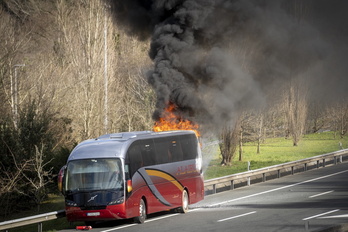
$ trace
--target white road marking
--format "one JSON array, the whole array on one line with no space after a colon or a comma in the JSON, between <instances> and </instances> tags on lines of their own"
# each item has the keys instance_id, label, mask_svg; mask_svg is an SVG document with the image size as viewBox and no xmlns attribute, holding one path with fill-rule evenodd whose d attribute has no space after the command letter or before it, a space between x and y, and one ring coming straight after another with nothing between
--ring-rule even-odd
<instances>
[{"instance_id":1,"label":"white road marking","mask_svg":"<svg viewBox=\"0 0 348 232\"><path fill-rule=\"evenodd\" d=\"M110 229L102 231L100 232L107 232L114 231L122 229L133 226L138 225L136 224L128 224L130 225L126 225L118 227L117 227Z\"/></svg>"},{"instance_id":2,"label":"white road marking","mask_svg":"<svg viewBox=\"0 0 348 232\"><path fill-rule=\"evenodd\" d=\"M107 232L114 231L122 229L133 226L140 225L135 223L133 224L126 225L118 227L117 227L102 231L100 232ZM175 216L179 215L181 214L177 213L175 214L166 215L164 216L155 218L147 220L145 220L145 223L159 220ZM189 210L188 213L192 211L196 211L194 210Z\"/></svg>"},{"instance_id":3,"label":"white road marking","mask_svg":"<svg viewBox=\"0 0 348 232\"><path fill-rule=\"evenodd\" d=\"M325 219L340 218L348 218L348 214L344 214L342 215L328 216L324 217L320 217L320 219Z\"/></svg>"},{"instance_id":4,"label":"white road marking","mask_svg":"<svg viewBox=\"0 0 348 232\"><path fill-rule=\"evenodd\" d=\"M313 198L327 194L334 192L334 190L330 190L332 191L329 191L321 193L315 195L309 196L309 198Z\"/></svg>"},{"instance_id":5,"label":"white road marking","mask_svg":"<svg viewBox=\"0 0 348 232\"><path fill-rule=\"evenodd\" d=\"M159 217L154 218L149 220L146 220L145 223L159 220L175 216L179 215L181 214L178 213L174 214L170 214L165 216Z\"/></svg>"},{"instance_id":6,"label":"white road marking","mask_svg":"<svg viewBox=\"0 0 348 232\"><path fill-rule=\"evenodd\" d=\"M247 213L231 217L219 220L216 222L221 222L237 218L245 216L256 213L256 211L252 211L252 212Z\"/></svg>"},{"instance_id":7,"label":"white road marking","mask_svg":"<svg viewBox=\"0 0 348 232\"><path fill-rule=\"evenodd\" d=\"M284 186L277 188L261 192L249 195L242 197L229 200L213 204L209 205L209 207L211 207L228 203L232 202L249 198L260 195L268 193L273 192L284 189L307 183L314 182L314 181L326 178L344 173L348 172L348 170L343 170L345 171L342 171L324 176L319 177L301 182L289 185Z\"/></svg>"},{"instance_id":8,"label":"white road marking","mask_svg":"<svg viewBox=\"0 0 348 232\"><path fill-rule=\"evenodd\" d=\"M339 209L335 209L337 210L334 210L327 212L316 215L302 219L303 220L305 221L311 219L319 217L325 215L335 212L339 211Z\"/></svg>"}]
</instances>

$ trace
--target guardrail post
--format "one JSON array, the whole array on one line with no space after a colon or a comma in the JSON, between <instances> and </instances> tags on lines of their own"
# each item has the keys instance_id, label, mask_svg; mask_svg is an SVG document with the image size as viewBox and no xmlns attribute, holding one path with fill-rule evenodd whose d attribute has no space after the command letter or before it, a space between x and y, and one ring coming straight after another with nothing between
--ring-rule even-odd
<instances>
[{"instance_id":1,"label":"guardrail post","mask_svg":"<svg viewBox=\"0 0 348 232\"><path fill-rule=\"evenodd\" d=\"M325 157L323 160L323 167L325 167Z\"/></svg>"},{"instance_id":2,"label":"guardrail post","mask_svg":"<svg viewBox=\"0 0 348 232\"><path fill-rule=\"evenodd\" d=\"M305 222L305 230L308 231L309 229L309 221L307 219Z\"/></svg>"},{"instance_id":3,"label":"guardrail post","mask_svg":"<svg viewBox=\"0 0 348 232\"><path fill-rule=\"evenodd\" d=\"M277 172L277 177L280 178L280 169L278 169Z\"/></svg>"},{"instance_id":4,"label":"guardrail post","mask_svg":"<svg viewBox=\"0 0 348 232\"><path fill-rule=\"evenodd\" d=\"M337 158L338 157L334 156L334 165L337 165Z\"/></svg>"},{"instance_id":5,"label":"guardrail post","mask_svg":"<svg viewBox=\"0 0 348 232\"><path fill-rule=\"evenodd\" d=\"M266 174L265 173L261 174L263 175L263 182L267 181L266 180Z\"/></svg>"},{"instance_id":6,"label":"guardrail post","mask_svg":"<svg viewBox=\"0 0 348 232\"><path fill-rule=\"evenodd\" d=\"M305 163L304 166L304 171L307 171L307 163Z\"/></svg>"},{"instance_id":7,"label":"guardrail post","mask_svg":"<svg viewBox=\"0 0 348 232\"><path fill-rule=\"evenodd\" d=\"M340 157L340 163L343 163L343 158L341 154Z\"/></svg>"},{"instance_id":8,"label":"guardrail post","mask_svg":"<svg viewBox=\"0 0 348 232\"><path fill-rule=\"evenodd\" d=\"M230 190L233 190L234 188L234 180L231 180L231 183Z\"/></svg>"},{"instance_id":9,"label":"guardrail post","mask_svg":"<svg viewBox=\"0 0 348 232\"><path fill-rule=\"evenodd\" d=\"M317 160L317 170L319 168L320 164L319 160Z\"/></svg>"},{"instance_id":10,"label":"guardrail post","mask_svg":"<svg viewBox=\"0 0 348 232\"><path fill-rule=\"evenodd\" d=\"M42 226L42 222L41 222L39 223L38 224L38 232L42 232L43 227Z\"/></svg>"},{"instance_id":11,"label":"guardrail post","mask_svg":"<svg viewBox=\"0 0 348 232\"><path fill-rule=\"evenodd\" d=\"M291 166L291 174L294 175L294 166Z\"/></svg>"},{"instance_id":12,"label":"guardrail post","mask_svg":"<svg viewBox=\"0 0 348 232\"><path fill-rule=\"evenodd\" d=\"M213 184L213 194L216 194L216 184Z\"/></svg>"},{"instance_id":13,"label":"guardrail post","mask_svg":"<svg viewBox=\"0 0 348 232\"><path fill-rule=\"evenodd\" d=\"M251 176L247 177L247 185L250 186L250 177Z\"/></svg>"}]
</instances>

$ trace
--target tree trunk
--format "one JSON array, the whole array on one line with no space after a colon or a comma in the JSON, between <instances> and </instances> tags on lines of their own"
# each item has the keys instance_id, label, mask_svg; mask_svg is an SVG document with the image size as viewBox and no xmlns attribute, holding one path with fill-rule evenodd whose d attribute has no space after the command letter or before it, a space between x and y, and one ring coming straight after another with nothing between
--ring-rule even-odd
<instances>
[{"instance_id":1,"label":"tree trunk","mask_svg":"<svg viewBox=\"0 0 348 232\"><path fill-rule=\"evenodd\" d=\"M243 159L243 131L242 126L240 130L239 146L239 161L242 161Z\"/></svg>"},{"instance_id":2,"label":"tree trunk","mask_svg":"<svg viewBox=\"0 0 348 232\"><path fill-rule=\"evenodd\" d=\"M263 114L261 114L259 120L259 125L257 139L257 154L260 154L260 146L262 139L263 123Z\"/></svg>"}]
</instances>

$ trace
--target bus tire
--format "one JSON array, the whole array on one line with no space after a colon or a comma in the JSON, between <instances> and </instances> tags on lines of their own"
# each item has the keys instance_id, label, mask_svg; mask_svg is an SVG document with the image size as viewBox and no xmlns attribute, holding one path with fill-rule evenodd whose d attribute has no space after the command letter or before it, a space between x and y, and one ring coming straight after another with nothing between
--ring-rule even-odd
<instances>
[{"instance_id":1,"label":"bus tire","mask_svg":"<svg viewBox=\"0 0 348 232\"><path fill-rule=\"evenodd\" d=\"M135 222L139 224L143 224L145 222L146 216L146 205L143 199L141 199L139 205L139 216L135 217L134 220Z\"/></svg>"},{"instance_id":2,"label":"bus tire","mask_svg":"<svg viewBox=\"0 0 348 232\"><path fill-rule=\"evenodd\" d=\"M188 211L189 199L188 192L184 189L182 193L182 205L179 209L179 212L182 213L187 213Z\"/></svg>"}]
</instances>

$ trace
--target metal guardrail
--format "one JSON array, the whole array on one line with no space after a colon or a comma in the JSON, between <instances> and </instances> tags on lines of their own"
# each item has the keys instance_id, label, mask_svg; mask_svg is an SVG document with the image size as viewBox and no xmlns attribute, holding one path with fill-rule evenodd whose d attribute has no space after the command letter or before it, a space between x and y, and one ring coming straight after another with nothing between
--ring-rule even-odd
<instances>
[{"instance_id":1,"label":"metal guardrail","mask_svg":"<svg viewBox=\"0 0 348 232\"><path fill-rule=\"evenodd\" d=\"M299 172L306 171L310 169L324 167L327 165L333 164L342 163L344 159L348 157L348 149L342 150L326 154L312 157L296 161L281 164L259 169L226 176L207 180L204 183L206 195L213 194L217 193L218 191L231 190L239 186L248 186L252 183L264 182L268 179L281 178L279 177L292 174Z\"/></svg>"},{"instance_id":2,"label":"metal guardrail","mask_svg":"<svg viewBox=\"0 0 348 232\"><path fill-rule=\"evenodd\" d=\"M33 216L18 219L6 221L0 223L0 231L7 231L10 229L22 226L38 223L38 232L42 232L42 223L46 221L52 220L60 218L65 217L65 210L58 210L60 211L51 212Z\"/></svg>"},{"instance_id":3,"label":"metal guardrail","mask_svg":"<svg viewBox=\"0 0 348 232\"><path fill-rule=\"evenodd\" d=\"M348 149L338 151L301 160L281 164L259 169L236 174L226 176L207 180L204 182L205 192L207 195L217 193L219 189L226 190L234 189L236 185L246 183L243 185L251 185L252 180L255 182L265 182L267 178L279 178L285 175L292 175L297 172L306 171L310 168L316 168L325 167L326 165L333 164L342 163L344 158L348 158ZM65 217L65 210L57 211L18 219L2 222L0 224L0 231L7 231L10 229L22 226L38 223L38 231L42 232L42 224L43 222L60 218Z\"/></svg>"}]
</instances>

